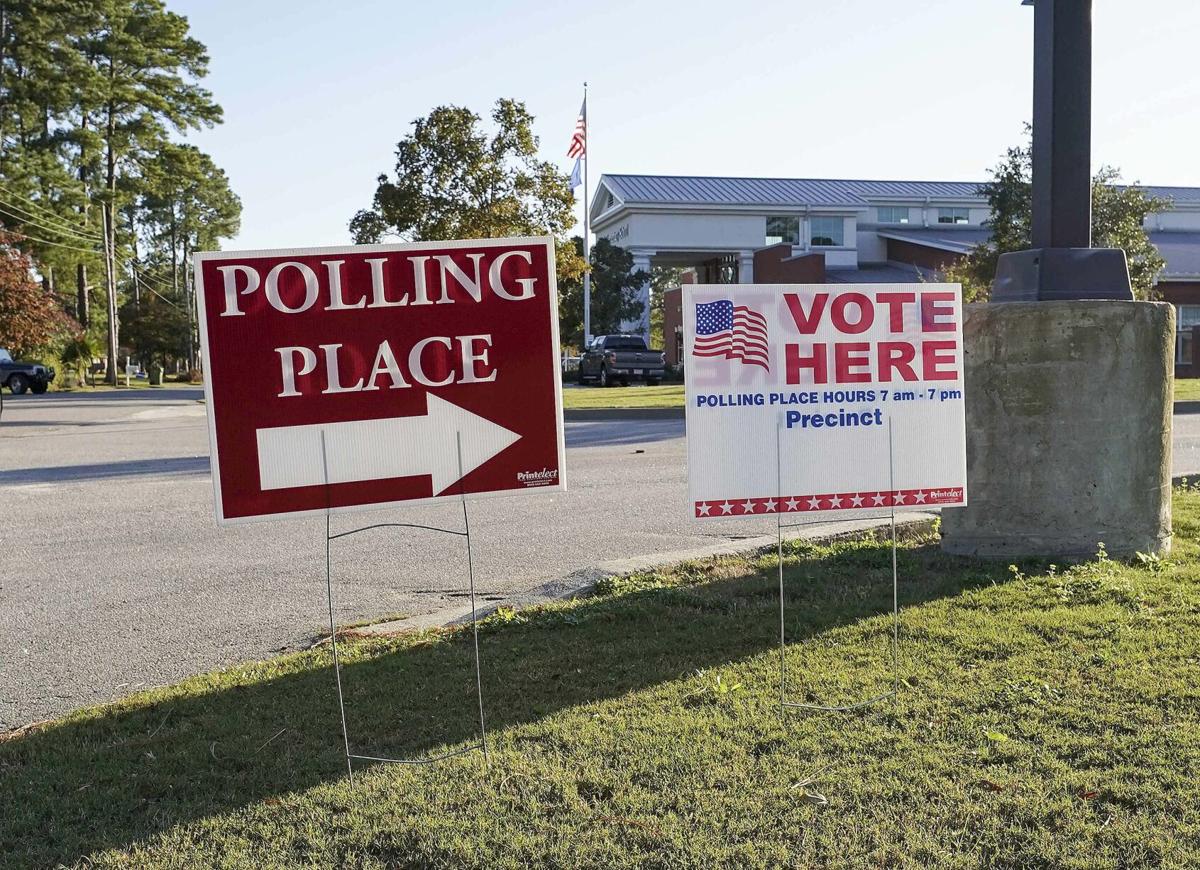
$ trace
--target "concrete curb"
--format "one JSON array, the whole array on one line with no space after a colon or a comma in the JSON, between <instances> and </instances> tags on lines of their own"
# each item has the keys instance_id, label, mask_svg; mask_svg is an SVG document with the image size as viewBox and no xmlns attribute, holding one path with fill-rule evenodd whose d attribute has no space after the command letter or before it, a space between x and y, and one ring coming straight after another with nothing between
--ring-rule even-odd
<instances>
[{"instance_id":1,"label":"concrete curb","mask_svg":"<svg viewBox=\"0 0 1200 870\"><path fill-rule=\"evenodd\" d=\"M590 567L577 570L560 579L548 582L535 589L477 606L477 617L483 618L501 607L522 608L586 595L600 579L687 562L721 556L745 554L776 546L776 536L765 535L748 537L705 547L606 561ZM385 635L469 623L471 614L469 606L457 603L433 612L355 628L353 633ZM816 541L827 541L886 526L891 521L887 517L826 523L784 531L785 540L805 539ZM896 515L897 527L915 526L932 520L937 514L926 512L908 512ZM322 637L317 643L324 642L328 637Z\"/></svg>"}]
</instances>

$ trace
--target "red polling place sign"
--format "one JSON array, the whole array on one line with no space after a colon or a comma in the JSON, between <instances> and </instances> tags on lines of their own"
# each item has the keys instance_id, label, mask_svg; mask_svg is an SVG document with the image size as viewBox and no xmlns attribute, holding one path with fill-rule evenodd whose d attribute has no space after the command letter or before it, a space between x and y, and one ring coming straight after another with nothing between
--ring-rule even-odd
<instances>
[{"instance_id":1,"label":"red polling place sign","mask_svg":"<svg viewBox=\"0 0 1200 870\"><path fill-rule=\"evenodd\" d=\"M564 452L553 239L507 239L196 254L195 272L218 521L224 524L451 499L564 489Z\"/></svg>"}]
</instances>

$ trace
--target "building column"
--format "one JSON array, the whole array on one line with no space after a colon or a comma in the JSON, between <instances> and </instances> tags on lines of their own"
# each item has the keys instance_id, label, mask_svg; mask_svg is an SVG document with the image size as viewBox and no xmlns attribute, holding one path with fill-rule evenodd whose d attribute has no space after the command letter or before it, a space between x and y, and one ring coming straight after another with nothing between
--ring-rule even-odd
<instances>
[{"instance_id":1,"label":"building column","mask_svg":"<svg viewBox=\"0 0 1200 870\"><path fill-rule=\"evenodd\" d=\"M754 258L753 251L743 251L739 253L738 268L738 283L743 284L750 284L754 283Z\"/></svg>"},{"instance_id":2,"label":"building column","mask_svg":"<svg viewBox=\"0 0 1200 870\"><path fill-rule=\"evenodd\" d=\"M650 295L651 285L648 278L638 292L638 298L644 307L640 319L622 322L621 331L633 334L641 334L649 344L650 322ZM632 250L633 264L632 268L634 272L643 271L649 275L651 268L651 258L654 252L642 250Z\"/></svg>"}]
</instances>

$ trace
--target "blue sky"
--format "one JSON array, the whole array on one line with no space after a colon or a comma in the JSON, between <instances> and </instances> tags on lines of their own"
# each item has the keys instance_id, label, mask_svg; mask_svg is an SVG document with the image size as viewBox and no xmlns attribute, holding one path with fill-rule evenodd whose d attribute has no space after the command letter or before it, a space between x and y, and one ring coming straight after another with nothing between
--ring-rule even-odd
<instances>
[{"instance_id":1,"label":"blue sky","mask_svg":"<svg viewBox=\"0 0 1200 870\"><path fill-rule=\"evenodd\" d=\"M603 172L814 177L978 180L1020 133L1031 113L1032 11L1013 0L840 0L745 3L653 0L557 4L537 2L310 0L167 0L211 51L211 72L206 83L225 110L225 124L189 137L225 168L244 204L242 231L229 249L347 244L349 217L369 203L378 173L392 169L394 148L413 120L439 104L463 104L484 115L498 96L522 99L535 116L543 155L570 171L565 152L586 80L590 82L592 180ZM1192 0L1095 0L1093 158L1120 167L1128 181L1200 186L1200 69L1196 61L1200 5Z\"/></svg>"}]
</instances>

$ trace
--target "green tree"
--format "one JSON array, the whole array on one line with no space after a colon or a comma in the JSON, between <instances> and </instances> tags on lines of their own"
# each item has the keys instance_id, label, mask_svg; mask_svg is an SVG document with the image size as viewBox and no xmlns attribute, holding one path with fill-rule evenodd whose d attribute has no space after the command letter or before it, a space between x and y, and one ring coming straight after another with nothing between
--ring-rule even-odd
<instances>
[{"instance_id":1,"label":"green tree","mask_svg":"<svg viewBox=\"0 0 1200 870\"><path fill-rule=\"evenodd\" d=\"M650 343L652 347L661 348L665 346L664 325L664 299L663 295L666 291L679 286L683 270L679 267L656 266L651 269L651 284Z\"/></svg>"},{"instance_id":2,"label":"green tree","mask_svg":"<svg viewBox=\"0 0 1200 870\"><path fill-rule=\"evenodd\" d=\"M227 176L208 155L193 146L169 143L142 164L142 176L136 179L139 199L130 202L127 211L132 232L136 234L140 227L143 250L134 249L135 269L147 265L153 274L145 280L168 283L173 298L191 315L194 310L194 294L190 282L189 260L194 251L218 249L221 240L235 236L240 226L241 203L230 187ZM191 337L181 352L189 369L198 356L194 322L189 330Z\"/></svg>"},{"instance_id":3,"label":"green tree","mask_svg":"<svg viewBox=\"0 0 1200 870\"><path fill-rule=\"evenodd\" d=\"M160 363L166 370L172 360L178 359L190 341L191 324L188 312L180 305L154 295L148 295L137 301L130 300L123 306L121 314L127 325L124 342L141 363Z\"/></svg>"},{"instance_id":4,"label":"green tree","mask_svg":"<svg viewBox=\"0 0 1200 870\"><path fill-rule=\"evenodd\" d=\"M186 18L168 10L162 0L3 0L0 4L0 223L16 232L13 242L32 255L45 287L54 290L73 274L75 287L61 300L93 334L106 336L110 380L116 381L119 283L127 259L137 260L143 242L148 262L162 270L157 282L167 281L167 294L190 310L185 261L196 247L217 247L217 241L236 232L240 208L222 172L201 151L172 142L174 135L220 122L222 112L199 82L207 74L208 58L204 46L190 35ZM108 264L114 277L112 286L98 286ZM109 221L101 222L101 205L108 205Z\"/></svg>"},{"instance_id":5,"label":"green tree","mask_svg":"<svg viewBox=\"0 0 1200 870\"><path fill-rule=\"evenodd\" d=\"M208 57L204 45L189 35L187 18L167 10L162 0L97 0L92 5L91 28L76 41L92 72L78 112L80 140L84 150L103 154L99 172L100 199L108 205L108 219L103 228L109 251L117 251L116 211L124 204L118 199L118 178L136 172L139 163L165 147L170 129L181 131L220 123L222 111L198 81L207 74ZM119 338L115 289L108 290L109 319L107 332L109 381L116 384L116 355ZM93 131L89 149L87 131Z\"/></svg>"},{"instance_id":6,"label":"green tree","mask_svg":"<svg viewBox=\"0 0 1200 870\"><path fill-rule=\"evenodd\" d=\"M991 231L992 239L977 246L961 260L943 271L944 280L961 283L966 301L985 301L989 296L999 254L1027 249L1032 246L1031 145L1027 142L1021 146L1009 148L1001 162L990 170L991 179L979 188L988 201L992 214L985 224ZM1135 183L1129 186L1119 186L1120 172L1105 165L1094 176L1092 184L1092 242L1094 246L1120 248L1125 251L1135 297L1142 299L1152 299L1157 279L1165 263L1144 229L1145 217L1171 207L1169 200L1152 197Z\"/></svg>"},{"instance_id":7,"label":"green tree","mask_svg":"<svg viewBox=\"0 0 1200 870\"><path fill-rule=\"evenodd\" d=\"M593 335L619 332L622 321L641 319L645 307L638 297L640 289L652 278L646 271L633 271L633 257L627 250L604 239L598 239L591 249L591 283L590 306L591 329ZM583 346L583 320L582 278L573 277L559 281L559 310L560 340L564 345ZM576 254L581 258L583 254L583 237L572 237Z\"/></svg>"},{"instance_id":8,"label":"green tree","mask_svg":"<svg viewBox=\"0 0 1200 870\"><path fill-rule=\"evenodd\" d=\"M413 122L412 131L397 144L394 178L381 173L371 207L354 214L349 226L356 243L375 243L390 236L409 241L554 235L559 283L583 275L584 260L566 234L573 223L574 196L567 176L550 163L537 159L538 138L533 134L533 115L517 100L499 99L491 112L492 131L485 130L480 116L465 107L441 106Z\"/></svg>"},{"instance_id":9,"label":"green tree","mask_svg":"<svg viewBox=\"0 0 1200 870\"><path fill-rule=\"evenodd\" d=\"M94 358L100 354L100 345L85 332L81 331L68 339L63 346L59 358L65 368L73 373L79 386L84 385L86 377Z\"/></svg>"},{"instance_id":10,"label":"green tree","mask_svg":"<svg viewBox=\"0 0 1200 870\"><path fill-rule=\"evenodd\" d=\"M86 274L100 266L100 227L89 216L86 173L79 161L72 160L78 143L74 134L80 101L89 88L91 71L75 40L89 28L90 4L81 0L8 0L0 5L0 193L0 218L5 226L21 234L16 243L34 257L48 289L69 291L75 298L70 307L84 325L89 322L90 290ZM75 278L75 290L69 290L70 278Z\"/></svg>"}]
</instances>

